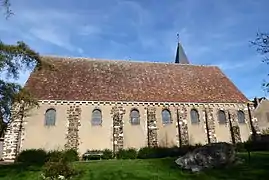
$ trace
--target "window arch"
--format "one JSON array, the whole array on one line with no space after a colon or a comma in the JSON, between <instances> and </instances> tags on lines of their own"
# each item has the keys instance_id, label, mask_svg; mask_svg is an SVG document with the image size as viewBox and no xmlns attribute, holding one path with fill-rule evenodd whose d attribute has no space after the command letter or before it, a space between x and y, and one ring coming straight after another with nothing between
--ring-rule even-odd
<instances>
[{"instance_id":1,"label":"window arch","mask_svg":"<svg viewBox=\"0 0 269 180\"><path fill-rule=\"evenodd\" d=\"M224 111L223 110L219 110L218 115L219 124L226 124L227 120L226 122L226 115Z\"/></svg>"},{"instance_id":2,"label":"window arch","mask_svg":"<svg viewBox=\"0 0 269 180\"><path fill-rule=\"evenodd\" d=\"M191 122L192 124L196 124L199 123L199 114L197 110L195 109L191 109L190 113L191 117Z\"/></svg>"},{"instance_id":3,"label":"window arch","mask_svg":"<svg viewBox=\"0 0 269 180\"><path fill-rule=\"evenodd\" d=\"M164 109L162 112L162 120L163 124L168 124L172 122L171 118L171 114L169 110L168 109Z\"/></svg>"},{"instance_id":4,"label":"window arch","mask_svg":"<svg viewBox=\"0 0 269 180\"><path fill-rule=\"evenodd\" d=\"M47 109L45 113L45 126L55 126L56 120L56 110L52 108L48 109Z\"/></svg>"},{"instance_id":5,"label":"window arch","mask_svg":"<svg viewBox=\"0 0 269 180\"><path fill-rule=\"evenodd\" d=\"M130 113L130 121L132 125L136 125L140 124L140 115L138 110L136 109L132 109Z\"/></svg>"},{"instance_id":6,"label":"window arch","mask_svg":"<svg viewBox=\"0 0 269 180\"><path fill-rule=\"evenodd\" d=\"M237 114L238 116L238 123L245 123L245 115L243 111L241 110L239 110Z\"/></svg>"},{"instance_id":7,"label":"window arch","mask_svg":"<svg viewBox=\"0 0 269 180\"><path fill-rule=\"evenodd\" d=\"M102 124L102 113L100 109L94 109L92 112L92 118L91 123L93 126L97 126Z\"/></svg>"}]
</instances>

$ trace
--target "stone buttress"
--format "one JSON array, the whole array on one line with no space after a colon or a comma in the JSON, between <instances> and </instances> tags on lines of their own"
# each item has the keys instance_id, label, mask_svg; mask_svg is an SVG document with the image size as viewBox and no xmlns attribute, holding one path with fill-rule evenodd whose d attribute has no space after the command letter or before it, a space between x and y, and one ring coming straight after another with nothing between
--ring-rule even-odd
<instances>
[{"instance_id":1,"label":"stone buttress","mask_svg":"<svg viewBox=\"0 0 269 180\"><path fill-rule=\"evenodd\" d=\"M114 106L111 111L113 122L113 149L114 153L121 149L123 149L124 145L123 130L124 123L123 120L123 116L125 113L125 111L123 107Z\"/></svg>"},{"instance_id":2,"label":"stone buttress","mask_svg":"<svg viewBox=\"0 0 269 180\"><path fill-rule=\"evenodd\" d=\"M157 127L156 112L156 108L154 107L148 107L147 110L147 123L148 139L148 146L150 147L154 147L158 146L157 131L158 130Z\"/></svg>"},{"instance_id":3,"label":"stone buttress","mask_svg":"<svg viewBox=\"0 0 269 180\"><path fill-rule=\"evenodd\" d=\"M79 128L81 125L80 121L81 117L81 109L79 105L71 105L67 111L67 132L66 137L67 141L65 145L65 148L68 149L76 149L77 151L79 144L79 133L78 135Z\"/></svg>"}]
</instances>

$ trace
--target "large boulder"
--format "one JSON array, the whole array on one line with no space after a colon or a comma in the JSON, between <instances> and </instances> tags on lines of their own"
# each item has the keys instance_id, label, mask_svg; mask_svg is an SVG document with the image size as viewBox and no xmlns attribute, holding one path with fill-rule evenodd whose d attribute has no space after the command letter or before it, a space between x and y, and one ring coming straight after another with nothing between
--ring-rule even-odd
<instances>
[{"instance_id":1,"label":"large boulder","mask_svg":"<svg viewBox=\"0 0 269 180\"><path fill-rule=\"evenodd\" d=\"M218 142L220 143L214 143L205 145L194 150L181 157L178 158L175 162L183 169L190 170L193 172L198 172L204 169L211 168L220 167L228 165L234 163L236 158L235 157L235 150L232 144L227 143L223 142Z\"/></svg>"}]
</instances>

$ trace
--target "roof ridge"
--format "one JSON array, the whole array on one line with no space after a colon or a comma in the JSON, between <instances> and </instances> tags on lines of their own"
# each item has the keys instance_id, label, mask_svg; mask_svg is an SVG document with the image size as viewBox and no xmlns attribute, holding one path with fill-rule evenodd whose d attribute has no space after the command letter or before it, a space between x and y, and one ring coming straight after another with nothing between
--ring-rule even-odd
<instances>
[{"instance_id":1,"label":"roof ridge","mask_svg":"<svg viewBox=\"0 0 269 180\"><path fill-rule=\"evenodd\" d=\"M210 65L192 64L179 64L172 62L161 62L141 60L137 60L121 59L111 59L95 58L83 57L79 57L71 56L73 57L68 56L64 56L50 55L41 55L41 57L48 58L52 58L61 60L63 59L72 60L76 60L93 61L103 61L113 62L128 63L140 63L157 64L163 64L179 66L190 66L207 67L219 67L216 65Z\"/></svg>"}]
</instances>

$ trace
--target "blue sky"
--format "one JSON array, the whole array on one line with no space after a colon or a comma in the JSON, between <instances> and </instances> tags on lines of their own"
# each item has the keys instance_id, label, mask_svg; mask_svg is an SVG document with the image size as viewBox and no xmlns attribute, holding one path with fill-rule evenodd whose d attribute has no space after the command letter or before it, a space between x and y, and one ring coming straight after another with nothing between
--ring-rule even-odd
<instances>
[{"instance_id":1,"label":"blue sky","mask_svg":"<svg viewBox=\"0 0 269 180\"><path fill-rule=\"evenodd\" d=\"M109 59L129 59L143 61L174 62L177 40L176 34L180 33L180 40L188 57L192 64L218 65L224 72L249 99L257 96L267 96L261 85L263 81L267 79L268 65L261 62L262 58L248 42L254 39L257 31L269 32L268 12L269 0L167 0L163 1L151 0L80 0L76 1L66 0L51 0L43 1L27 0L19 1L11 0L14 15L8 21L1 15L0 20L0 39L6 43L14 43L21 39L42 55L51 55L100 58ZM29 73L23 73L18 82L23 84L28 77Z\"/></svg>"}]
</instances>

